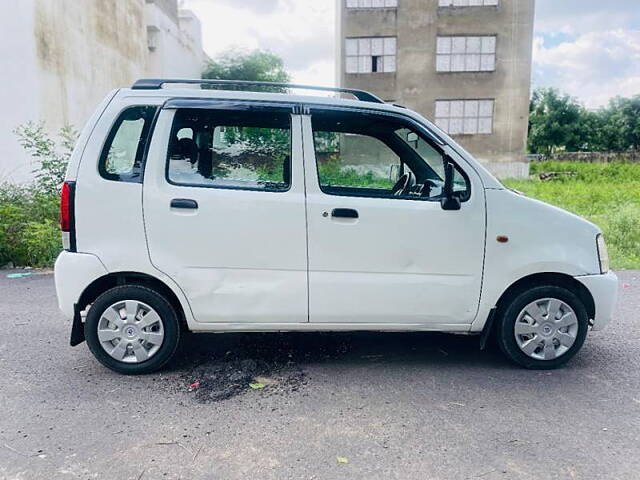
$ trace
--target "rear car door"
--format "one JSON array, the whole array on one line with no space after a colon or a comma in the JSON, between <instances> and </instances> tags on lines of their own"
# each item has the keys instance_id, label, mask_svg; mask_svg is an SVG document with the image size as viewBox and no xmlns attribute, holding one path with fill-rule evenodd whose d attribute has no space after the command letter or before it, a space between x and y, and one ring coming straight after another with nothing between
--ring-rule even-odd
<instances>
[{"instance_id":1,"label":"rear car door","mask_svg":"<svg viewBox=\"0 0 640 480\"><path fill-rule=\"evenodd\" d=\"M197 322L248 323L291 323L308 321L307 290L307 256L304 181L301 140L301 121L290 106L199 99L168 101L159 115L145 171L143 204L149 254L153 265L171 277L185 293Z\"/></svg>"},{"instance_id":2,"label":"rear car door","mask_svg":"<svg viewBox=\"0 0 640 480\"><path fill-rule=\"evenodd\" d=\"M472 169L463 170L462 162L455 166L454 191L461 201L460 210L444 210L440 202L444 184L445 146L437 143L425 130L409 120L369 111L313 108L303 122L306 166L309 249L309 310L311 323L352 323L445 330L465 330L472 323L478 308L482 278L485 235L485 201L481 181Z\"/></svg>"}]
</instances>

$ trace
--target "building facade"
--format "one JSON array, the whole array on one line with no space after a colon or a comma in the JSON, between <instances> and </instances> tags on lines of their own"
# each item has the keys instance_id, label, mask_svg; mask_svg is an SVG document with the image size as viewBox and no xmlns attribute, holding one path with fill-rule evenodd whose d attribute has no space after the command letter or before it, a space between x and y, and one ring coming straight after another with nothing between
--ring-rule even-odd
<instances>
[{"instance_id":1,"label":"building facade","mask_svg":"<svg viewBox=\"0 0 640 480\"><path fill-rule=\"evenodd\" d=\"M532 46L535 0L338 0L338 83L343 86L371 91L387 101L404 105L423 114L450 135L499 177L522 177L528 175L526 148L531 77Z\"/></svg>"},{"instance_id":2,"label":"building facade","mask_svg":"<svg viewBox=\"0 0 640 480\"><path fill-rule=\"evenodd\" d=\"M31 180L33 167L13 132L16 127L28 121L44 122L46 128L53 136L66 124L80 130L98 104L112 89L129 86L138 78L163 76L200 78L204 59L200 23L192 12L178 9L177 0L20 0L20 2L0 2L0 69L3 73L3 87L0 91L0 183L5 181L19 183Z\"/></svg>"}]
</instances>

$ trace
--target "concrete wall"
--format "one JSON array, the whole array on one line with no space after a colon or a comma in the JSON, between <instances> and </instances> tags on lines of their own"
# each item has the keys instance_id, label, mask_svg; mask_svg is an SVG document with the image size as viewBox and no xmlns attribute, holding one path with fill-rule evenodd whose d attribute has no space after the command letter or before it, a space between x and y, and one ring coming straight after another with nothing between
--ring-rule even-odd
<instances>
[{"instance_id":1,"label":"concrete wall","mask_svg":"<svg viewBox=\"0 0 640 480\"><path fill-rule=\"evenodd\" d=\"M562 152L545 155L530 155L533 161L562 161L569 162L598 163L623 162L628 163L640 163L640 151L628 151L626 152Z\"/></svg>"},{"instance_id":2,"label":"concrete wall","mask_svg":"<svg viewBox=\"0 0 640 480\"><path fill-rule=\"evenodd\" d=\"M176 18L166 14L166 9L162 9L153 3L146 3L147 32L149 49L146 67L147 76L154 77L171 77L200 78L203 65L203 57L200 20L189 10L181 10Z\"/></svg>"},{"instance_id":3,"label":"concrete wall","mask_svg":"<svg viewBox=\"0 0 640 480\"><path fill-rule=\"evenodd\" d=\"M527 133L530 88L534 0L500 0L498 7L475 7L439 8L437 0L400 0L397 9L346 9L344 1L339 0L341 41L338 58L341 85L369 90L385 99L402 104L419 112L433 121L435 117L435 101L451 99L495 99L493 134L460 135L455 137L459 142L499 176L525 176L529 173L525 153ZM436 73L436 42L438 36L457 35L491 35L497 35L496 68L494 72L470 73ZM345 37L397 36L397 69L396 73L345 74L343 49Z\"/></svg>"},{"instance_id":4,"label":"concrete wall","mask_svg":"<svg viewBox=\"0 0 640 480\"><path fill-rule=\"evenodd\" d=\"M3 107L0 113L0 181L23 182L32 179L30 160L19 145L12 129L28 121L43 121L48 131L54 134L63 126L69 124L80 129L104 96L113 89L130 86L136 79L147 76L173 76L200 77L202 52L198 20L191 18L187 19L188 32L182 36L179 28L181 17L170 22L169 7L173 4L177 8L176 0L164 0L162 5L143 0L21 0L17 2L0 2L0 70L3 74L3 87L0 91L0 101ZM159 25L160 50L149 52L147 25Z\"/></svg>"}]
</instances>

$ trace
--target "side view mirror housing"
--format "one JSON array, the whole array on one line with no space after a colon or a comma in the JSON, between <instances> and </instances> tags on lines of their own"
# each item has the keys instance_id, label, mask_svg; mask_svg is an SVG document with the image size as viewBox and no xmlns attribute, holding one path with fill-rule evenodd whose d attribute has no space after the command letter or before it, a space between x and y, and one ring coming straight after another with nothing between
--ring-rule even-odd
<instances>
[{"instance_id":1,"label":"side view mirror housing","mask_svg":"<svg viewBox=\"0 0 640 480\"><path fill-rule=\"evenodd\" d=\"M460 198L456 196L451 196L453 197L444 197L440 200L441 206L443 210L460 210L461 208L461 202Z\"/></svg>"},{"instance_id":2,"label":"side view mirror housing","mask_svg":"<svg viewBox=\"0 0 640 480\"><path fill-rule=\"evenodd\" d=\"M443 194L440 201L442 210L461 210L461 201L459 197L454 195L453 187L454 183L455 168L452 162L445 158L445 163L444 167L445 173L445 180L443 188Z\"/></svg>"}]
</instances>

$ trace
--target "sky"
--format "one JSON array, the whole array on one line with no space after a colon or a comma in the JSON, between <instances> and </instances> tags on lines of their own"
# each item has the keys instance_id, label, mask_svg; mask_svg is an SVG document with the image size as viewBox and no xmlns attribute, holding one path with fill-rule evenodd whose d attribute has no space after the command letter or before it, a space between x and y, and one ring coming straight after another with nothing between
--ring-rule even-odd
<instances>
[{"instance_id":1,"label":"sky","mask_svg":"<svg viewBox=\"0 0 640 480\"><path fill-rule=\"evenodd\" d=\"M533 71L532 78L534 87L556 87L577 98L589 108L596 108L606 104L611 97L640 94L640 0L537 0L533 47ZM202 21L204 50L211 58L232 47L248 50L259 48L270 50L282 57L295 82L335 86L335 0L182 0L182 7L192 9Z\"/></svg>"}]
</instances>

